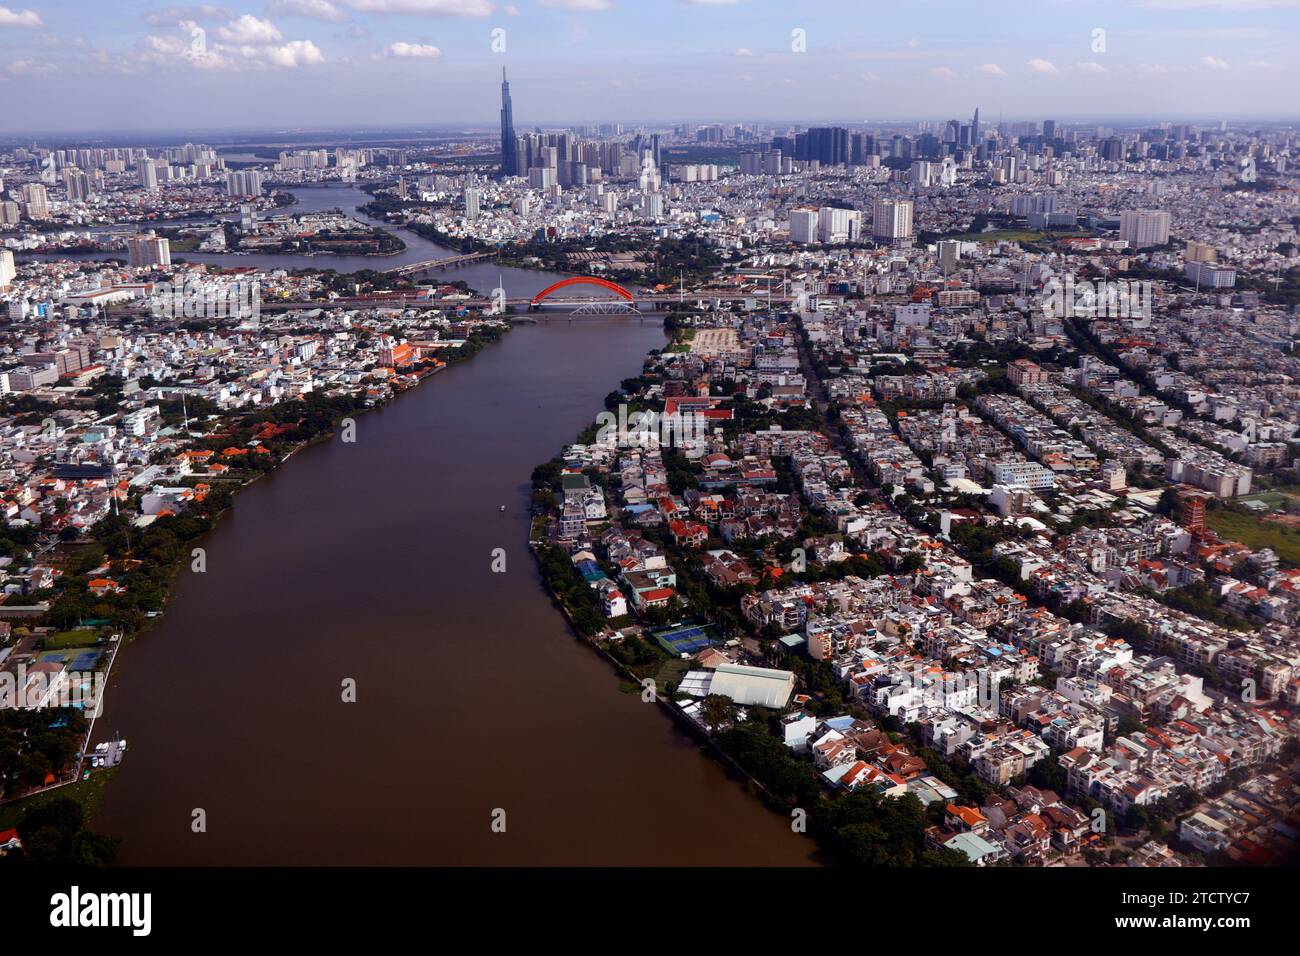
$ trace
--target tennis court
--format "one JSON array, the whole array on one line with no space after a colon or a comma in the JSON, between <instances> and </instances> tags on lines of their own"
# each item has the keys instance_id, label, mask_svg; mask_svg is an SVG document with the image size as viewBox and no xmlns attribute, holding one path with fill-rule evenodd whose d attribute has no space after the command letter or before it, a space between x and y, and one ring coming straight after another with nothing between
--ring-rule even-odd
<instances>
[{"instance_id":1,"label":"tennis court","mask_svg":"<svg viewBox=\"0 0 1300 956\"><path fill-rule=\"evenodd\" d=\"M79 653L69 666L68 669L75 672L88 671L93 669L100 656L100 651L88 651Z\"/></svg>"},{"instance_id":2,"label":"tennis court","mask_svg":"<svg viewBox=\"0 0 1300 956\"><path fill-rule=\"evenodd\" d=\"M675 655L695 653L714 644L710 625L697 625L689 624L661 629L652 633L657 642L667 651Z\"/></svg>"}]
</instances>

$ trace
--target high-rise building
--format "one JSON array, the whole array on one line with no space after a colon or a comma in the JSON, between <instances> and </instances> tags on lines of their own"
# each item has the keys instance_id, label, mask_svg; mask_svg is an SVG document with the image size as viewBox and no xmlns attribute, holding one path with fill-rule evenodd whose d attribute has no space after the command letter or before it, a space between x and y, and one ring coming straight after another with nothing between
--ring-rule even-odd
<instances>
[{"instance_id":1,"label":"high-rise building","mask_svg":"<svg viewBox=\"0 0 1300 956\"><path fill-rule=\"evenodd\" d=\"M22 193L25 214L32 220L44 220L50 217L47 192L45 186L39 183L29 183L24 186Z\"/></svg>"},{"instance_id":2,"label":"high-rise building","mask_svg":"<svg viewBox=\"0 0 1300 956\"><path fill-rule=\"evenodd\" d=\"M970 144L979 144L980 125L979 114L979 108L976 106L971 126Z\"/></svg>"},{"instance_id":3,"label":"high-rise building","mask_svg":"<svg viewBox=\"0 0 1300 956\"><path fill-rule=\"evenodd\" d=\"M13 253L9 249L0 250L0 290L7 289L15 276L16 272Z\"/></svg>"},{"instance_id":4,"label":"high-rise building","mask_svg":"<svg viewBox=\"0 0 1300 956\"><path fill-rule=\"evenodd\" d=\"M873 212L873 235L876 239L897 242L912 238L913 204L911 200L898 200L880 199L875 202Z\"/></svg>"},{"instance_id":5,"label":"high-rise building","mask_svg":"<svg viewBox=\"0 0 1300 956\"><path fill-rule=\"evenodd\" d=\"M502 154L501 171L502 176L513 176L519 174L519 168L517 164L516 139L513 123L512 103L505 69L503 65L502 96L502 104L500 112L501 132L501 150Z\"/></svg>"},{"instance_id":6,"label":"high-rise building","mask_svg":"<svg viewBox=\"0 0 1300 956\"><path fill-rule=\"evenodd\" d=\"M465 189L464 193L465 213L466 220L473 222L479 218L480 212L480 193L478 188L471 185Z\"/></svg>"},{"instance_id":7,"label":"high-rise building","mask_svg":"<svg viewBox=\"0 0 1300 956\"><path fill-rule=\"evenodd\" d=\"M1100 142L1098 148L1101 158L1107 161L1122 161L1125 154L1123 141L1117 137L1112 136Z\"/></svg>"},{"instance_id":8,"label":"high-rise building","mask_svg":"<svg viewBox=\"0 0 1300 956\"><path fill-rule=\"evenodd\" d=\"M153 161L149 159L145 159L140 162L138 171L140 184L145 190L151 191L158 189L158 179L156 166Z\"/></svg>"},{"instance_id":9,"label":"high-rise building","mask_svg":"<svg viewBox=\"0 0 1300 956\"><path fill-rule=\"evenodd\" d=\"M859 233L861 216L857 210L846 209L838 207L822 207L818 214L818 240L823 243L839 243L856 241Z\"/></svg>"},{"instance_id":10,"label":"high-rise building","mask_svg":"<svg viewBox=\"0 0 1300 956\"><path fill-rule=\"evenodd\" d=\"M791 211L789 228L791 241L802 244L816 243L819 223L819 213L811 209L796 209Z\"/></svg>"},{"instance_id":11,"label":"high-rise building","mask_svg":"<svg viewBox=\"0 0 1300 956\"><path fill-rule=\"evenodd\" d=\"M849 138L847 129L836 127L816 127L796 135L795 158L805 160L816 160L823 166L843 165L849 162Z\"/></svg>"},{"instance_id":12,"label":"high-rise building","mask_svg":"<svg viewBox=\"0 0 1300 956\"><path fill-rule=\"evenodd\" d=\"M128 237L127 242L130 267L171 266L169 240L152 233Z\"/></svg>"},{"instance_id":13,"label":"high-rise building","mask_svg":"<svg viewBox=\"0 0 1300 956\"><path fill-rule=\"evenodd\" d=\"M64 169L63 176L68 201L83 201L89 199L92 194L92 188L90 178L77 167L68 167Z\"/></svg>"},{"instance_id":14,"label":"high-rise building","mask_svg":"<svg viewBox=\"0 0 1300 956\"><path fill-rule=\"evenodd\" d=\"M1120 230L1120 238L1128 243L1131 248L1138 249L1164 245L1169 241L1170 223L1170 213L1163 211L1162 210L1126 210L1121 213Z\"/></svg>"},{"instance_id":15,"label":"high-rise building","mask_svg":"<svg viewBox=\"0 0 1300 956\"><path fill-rule=\"evenodd\" d=\"M1057 211L1057 197L1052 194L1031 194L1014 197L1012 204L1012 215L1022 217L1032 214L1049 214Z\"/></svg>"},{"instance_id":16,"label":"high-rise building","mask_svg":"<svg viewBox=\"0 0 1300 956\"><path fill-rule=\"evenodd\" d=\"M262 172L255 170L238 171L227 172L226 182L227 194L231 196L250 196L254 197L262 195Z\"/></svg>"},{"instance_id":17,"label":"high-rise building","mask_svg":"<svg viewBox=\"0 0 1300 956\"><path fill-rule=\"evenodd\" d=\"M1230 266L1217 264L1216 262L1189 261L1185 263L1184 273L1189 282L1193 283L1197 289L1204 288L1231 288L1235 285L1236 277L1236 269Z\"/></svg>"},{"instance_id":18,"label":"high-rise building","mask_svg":"<svg viewBox=\"0 0 1300 956\"><path fill-rule=\"evenodd\" d=\"M545 189L557 185L557 171L554 167L540 166L533 166L528 169L529 187L536 189Z\"/></svg>"},{"instance_id":19,"label":"high-rise building","mask_svg":"<svg viewBox=\"0 0 1300 956\"><path fill-rule=\"evenodd\" d=\"M961 242L952 240L943 240L938 243L938 250L941 269L945 276L954 272L961 257Z\"/></svg>"},{"instance_id":20,"label":"high-rise building","mask_svg":"<svg viewBox=\"0 0 1300 956\"><path fill-rule=\"evenodd\" d=\"M929 187L935 184L939 172L941 168L938 163L933 163L923 160L915 160L912 164L909 176L910 183L920 187Z\"/></svg>"}]
</instances>

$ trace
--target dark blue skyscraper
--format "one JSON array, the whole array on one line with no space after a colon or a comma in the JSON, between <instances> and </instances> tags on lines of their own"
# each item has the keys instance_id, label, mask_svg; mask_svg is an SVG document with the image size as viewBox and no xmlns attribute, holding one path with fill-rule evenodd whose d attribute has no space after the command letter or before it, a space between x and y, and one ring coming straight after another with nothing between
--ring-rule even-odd
<instances>
[{"instance_id":1,"label":"dark blue skyscraper","mask_svg":"<svg viewBox=\"0 0 1300 956\"><path fill-rule=\"evenodd\" d=\"M509 87L504 66L503 67L502 98L502 105L500 113L501 127L501 148L502 152L501 171L502 176L513 175L518 175L516 152L516 138L513 125L512 105Z\"/></svg>"}]
</instances>

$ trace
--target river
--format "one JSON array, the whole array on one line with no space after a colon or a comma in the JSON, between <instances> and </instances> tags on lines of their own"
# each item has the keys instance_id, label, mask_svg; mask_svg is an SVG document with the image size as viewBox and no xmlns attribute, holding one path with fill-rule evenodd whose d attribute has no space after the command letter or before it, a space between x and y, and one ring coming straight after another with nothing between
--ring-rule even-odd
<instances>
[{"instance_id":1,"label":"river","mask_svg":"<svg viewBox=\"0 0 1300 956\"><path fill-rule=\"evenodd\" d=\"M259 267L267 270L328 269L344 272L364 270L388 270L412 263L453 256L456 252L409 231L363 214L358 208L372 201L372 197L353 184L332 184L288 189L298 199L297 204L260 215L306 214L339 208L354 218L398 235L407 247L401 252L390 256L275 254L250 254L187 252L173 253L173 260L210 263L229 268ZM534 293L560 276L480 261L446 268L435 273L437 278L463 281L486 295L500 284L511 298ZM125 251L110 252L40 253L20 252L15 255L17 262L65 259L83 261L126 259ZM595 287L585 287L581 295L598 298L607 294ZM175 227L194 223L160 223L158 227ZM548 278L538 285L538 277ZM92 231L111 231L108 227ZM204 222L214 222L210 216Z\"/></svg>"},{"instance_id":2,"label":"river","mask_svg":"<svg viewBox=\"0 0 1300 956\"><path fill-rule=\"evenodd\" d=\"M131 746L92 826L123 840L118 858L123 864L588 865L802 865L816 862L814 844L767 809L655 706L623 692L609 665L575 639L544 589L527 546L531 470L591 421L605 394L639 370L644 353L665 343L660 320L607 317L518 326L502 341L359 420L355 444L332 441L303 450L274 473L248 487L205 541L207 572L182 572L165 615L119 655L96 737L120 732ZM556 277L517 269L509 294L532 294ZM495 548L506 551L506 573L490 569ZM342 683L355 680L357 702L343 703ZM207 832L193 832L194 811L203 810ZM505 833L491 828L495 811L504 811ZM496 268L475 267L495 284Z\"/></svg>"}]
</instances>

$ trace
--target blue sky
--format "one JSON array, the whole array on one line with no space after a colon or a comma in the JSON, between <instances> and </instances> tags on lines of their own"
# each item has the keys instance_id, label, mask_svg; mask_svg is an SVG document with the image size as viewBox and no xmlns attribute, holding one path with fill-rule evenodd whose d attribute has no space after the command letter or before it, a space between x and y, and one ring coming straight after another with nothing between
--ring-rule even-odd
<instances>
[{"instance_id":1,"label":"blue sky","mask_svg":"<svg viewBox=\"0 0 1300 956\"><path fill-rule=\"evenodd\" d=\"M138 0L0 0L0 120L6 131L171 129L495 123L501 65L510 69L517 125L606 121L850 121L965 116L978 104L984 118L1295 118L1300 0L804 0L265 0L176 5Z\"/></svg>"}]
</instances>

